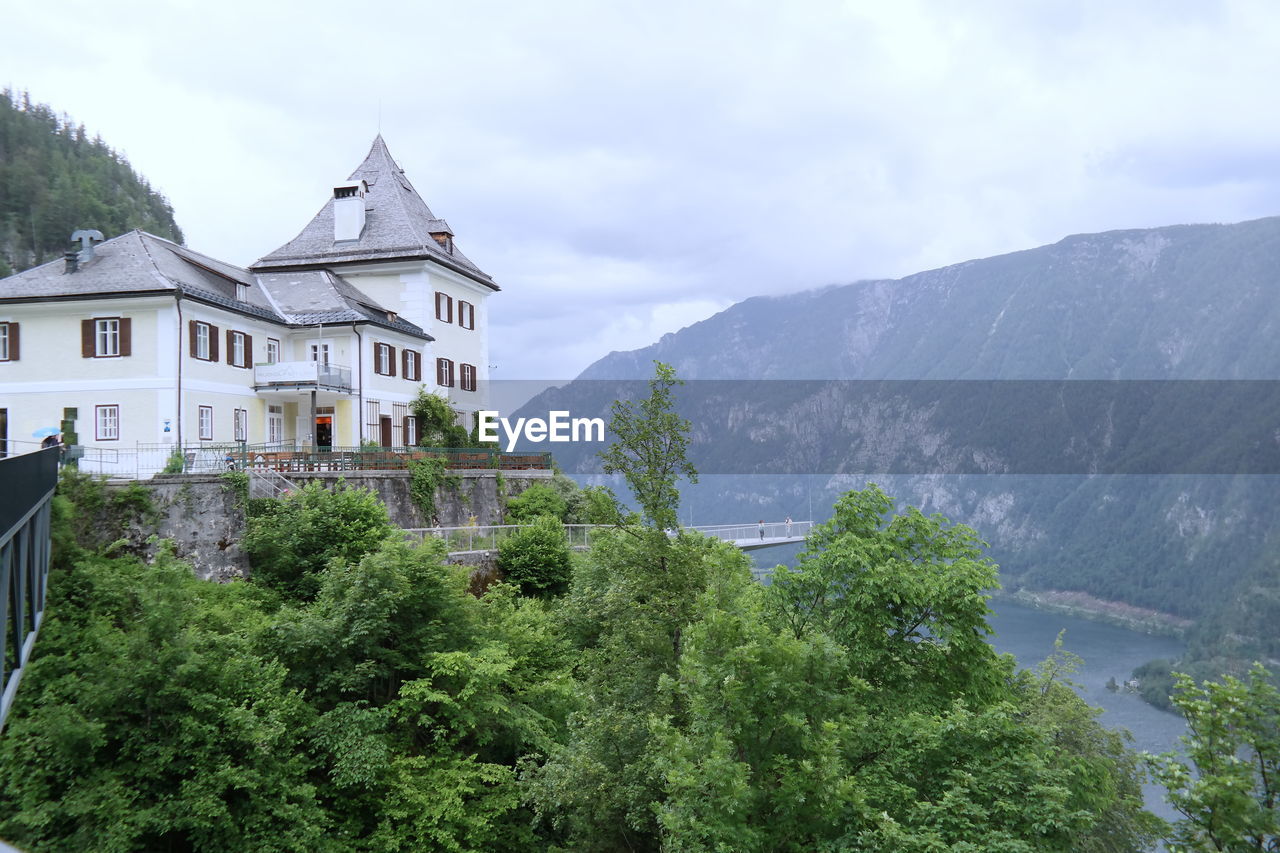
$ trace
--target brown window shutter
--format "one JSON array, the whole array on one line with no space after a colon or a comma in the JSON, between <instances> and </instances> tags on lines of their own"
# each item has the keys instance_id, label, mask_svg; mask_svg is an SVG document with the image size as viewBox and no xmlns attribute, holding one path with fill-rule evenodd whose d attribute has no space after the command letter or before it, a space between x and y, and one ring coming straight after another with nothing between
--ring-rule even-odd
<instances>
[{"instance_id":1,"label":"brown window shutter","mask_svg":"<svg viewBox=\"0 0 1280 853\"><path fill-rule=\"evenodd\" d=\"M252 336L245 333L244 340L244 362L241 366L245 368L250 368L253 364L253 351Z\"/></svg>"},{"instance_id":2,"label":"brown window shutter","mask_svg":"<svg viewBox=\"0 0 1280 853\"><path fill-rule=\"evenodd\" d=\"M453 316L454 302L453 298L450 296L446 296L446 322L452 323L454 318Z\"/></svg>"},{"instance_id":3,"label":"brown window shutter","mask_svg":"<svg viewBox=\"0 0 1280 853\"><path fill-rule=\"evenodd\" d=\"M197 334L196 330L197 324L195 320L189 320L189 353L191 357L197 357Z\"/></svg>"},{"instance_id":4,"label":"brown window shutter","mask_svg":"<svg viewBox=\"0 0 1280 853\"><path fill-rule=\"evenodd\" d=\"M392 346L388 345L388 375L392 377L397 376L396 357L396 348Z\"/></svg>"},{"instance_id":5,"label":"brown window shutter","mask_svg":"<svg viewBox=\"0 0 1280 853\"><path fill-rule=\"evenodd\" d=\"M225 355L227 363L234 365L233 331L229 328L225 333L226 340Z\"/></svg>"},{"instance_id":6,"label":"brown window shutter","mask_svg":"<svg viewBox=\"0 0 1280 853\"><path fill-rule=\"evenodd\" d=\"M16 362L20 357L20 323L8 323L9 339L9 359Z\"/></svg>"},{"instance_id":7,"label":"brown window shutter","mask_svg":"<svg viewBox=\"0 0 1280 853\"><path fill-rule=\"evenodd\" d=\"M125 317L119 319L119 354L123 357L131 356L131 318Z\"/></svg>"},{"instance_id":8,"label":"brown window shutter","mask_svg":"<svg viewBox=\"0 0 1280 853\"><path fill-rule=\"evenodd\" d=\"M209 324L209 359L215 362L219 360L219 346L218 327Z\"/></svg>"},{"instance_id":9,"label":"brown window shutter","mask_svg":"<svg viewBox=\"0 0 1280 853\"><path fill-rule=\"evenodd\" d=\"M82 320L81 326L82 348L82 358L91 358L95 356L95 321L91 319L89 320Z\"/></svg>"},{"instance_id":10,"label":"brown window shutter","mask_svg":"<svg viewBox=\"0 0 1280 853\"><path fill-rule=\"evenodd\" d=\"M412 379L411 370L408 361L410 352L407 348L401 349L401 365L403 378L411 380Z\"/></svg>"}]
</instances>

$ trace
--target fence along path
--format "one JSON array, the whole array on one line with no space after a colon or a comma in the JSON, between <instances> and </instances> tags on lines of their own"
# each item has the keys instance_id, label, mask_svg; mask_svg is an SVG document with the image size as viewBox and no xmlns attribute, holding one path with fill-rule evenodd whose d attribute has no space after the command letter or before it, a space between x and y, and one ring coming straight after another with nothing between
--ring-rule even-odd
<instances>
[{"instance_id":1,"label":"fence along path","mask_svg":"<svg viewBox=\"0 0 1280 853\"><path fill-rule=\"evenodd\" d=\"M718 525L685 527L681 529L721 539L745 550L803 542L813 525L813 521L783 522ZM496 550L501 541L529 525L476 525L466 526L419 528L408 528L403 531L408 537L421 541L429 536L444 539L449 547L449 556L458 557ZM612 525L590 525L573 524L564 526L570 547L584 550L589 544L589 531L597 529L610 529Z\"/></svg>"}]
</instances>

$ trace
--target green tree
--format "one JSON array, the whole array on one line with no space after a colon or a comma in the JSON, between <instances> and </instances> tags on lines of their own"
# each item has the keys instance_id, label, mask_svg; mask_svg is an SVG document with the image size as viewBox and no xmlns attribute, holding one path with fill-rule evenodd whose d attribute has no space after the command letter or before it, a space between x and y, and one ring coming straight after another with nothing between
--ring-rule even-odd
<instances>
[{"instance_id":1,"label":"green tree","mask_svg":"<svg viewBox=\"0 0 1280 853\"><path fill-rule=\"evenodd\" d=\"M797 569L777 568L770 591L773 617L799 637L818 629L848 648L856 675L881 690L896 694L905 705L932 701L930 697L954 695L989 698L999 695L1009 673L986 640L991 631L986 621L988 592L997 586L996 566L982 555L983 544L972 529L937 516L925 516L913 507L893 516L893 500L874 485L847 494L838 499L832 520L813 529Z\"/></svg>"},{"instance_id":2,"label":"green tree","mask_svg":"<svg viewBox=\"0 0 1280 853\"><path fill-rule=\"evenodd\" d=\"M542 516L550 516L563 521L568 510L569 503L560 491L545 483L536 483L508 501L506 505L506 521L513 524L529 523Z\"/></svg>"},{"instance_id":3,"label":"green tree","mask_svg":"<svg viewBox=\"0 0 1280 853\"><path fill-rule=\"evenodd\" d=\"M1177 676L1174 703L1187 720L1189 733L1182 738L1194 769L1172 752L1152 760L1156 777L1168 790L1171 804L1184 816L1175 826L1170 841L1174 850L1199 851L1280 851L1280 691L1271 683L1268 671L1256 662L1245 681L1227 675L1219 682L1206 682L1199 688L1185 673Z\"/></svg>"},{"instance_id":4,"label":"green tree","mask_svg":"<svg viewBox=\"0 0 1280 853\"><path fill-rule=\"evenodd\" d=\"M392 531L385 506L371 490L351 488L342 480L330 491L320 482L310 483L276 501L270 501L257 513L250 516L241 546L250 559L254 582L277 590L292 600L309 600L314 598L322 583L321 574L331 559L350 563L375 550Z\"/></svg>"},{"instance_id":5,"label":"green tree","mask_svg":"<svg viewBox=\"0 0 1280 853\"><path fill-rule=\"evenodd\" d=\"M687 457L689 422L675 413L672 388L681 384L672 367L655 361L655 376L649 381L650 395L638 403L620 400L613 403L610 429L617 439L601 455L604 473L621 473L640 505L644 518L657 529L673 529L678 527L679 490L677 484L681 476L692 483L697 483L697 473Z\"/></svg>"},{"instance_id":6,"label":"green tree","mask_svg":"<svg viewBox=\"0 0 1280 853\"><path fill-rule=\"evenodd\" d=\"M0 836L31 850L333 850L325 834L329 825L310 775L313 764L304 736L313 715L300 694L286 685L285 667L260 653L255 639L268 621L257 590L246 584L217 584L196 579L189 568L163 550L151 567L135 559L88 556L53 574L48 617L0 747Z\"/></svg>"},{"instance_id":7,"label":"green tree","mask_svg":"<svg viewBox=\"0 0 1280 853\"><path fill-rule=\"evenodd\" d=\"M499 544L497 563L509 582L516 585L524 595L545 597L560 595L567 591L572 573L571 555L564 527L554 515L544 515L525 528L517 531Z\"/></svg>"},{"instance_id":8,"label":"green tree","mask_svg":"<svg viewBox=\"0 0 1280 853\"><path fill-rule=\"evenodd\" d=\"M424 385L408 406L415 417L420 436L419 445L426 447L438 447L461 448L470 447L475 443L465 427L458 425L455 421L455 414L447 399L441 395L429 392Z\"/></svg>"}]
</instances>

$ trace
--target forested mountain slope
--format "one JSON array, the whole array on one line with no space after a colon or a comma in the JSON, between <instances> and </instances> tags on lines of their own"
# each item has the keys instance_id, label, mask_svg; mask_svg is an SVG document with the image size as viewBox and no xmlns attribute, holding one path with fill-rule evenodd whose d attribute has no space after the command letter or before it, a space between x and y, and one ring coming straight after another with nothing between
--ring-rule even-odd
<instances>
[{"instance_id":1,"label":"forested mountain slope","mask_svg":"<svg viewBox=\"0 0 1280 853\"><path fill-rule=\"evenodd\" d=\"M136 228L179 242L184 240L169 203L135 172L127 160L98 137L90 138L84 126L42 104L32 104L28 95L5 90L0 96L0 278L61 256L70 247L69 236L76 229L98 229L107 239Z\"/></svg>"},{"instance_id":2,"label":"forested mountain slope","mask_svg":"<svg viewBox=\"0 0 1280 853\"><path fill-rule=\"evenodd\" d=\"M998 442L983 444L983 425L1002 421L997 410L959 425L947 422L941 413L963 410L962 399L945 406L870 407L848 398L849 383L798 383L793 380L1267 380L1280 378L1280 217L1231 225L1188 225L1072 236L1052 245L933 270L890 281L866 281L783 296L751 298L641 350L612 353L586 369L578 380L637 379L651 374L653 360L670 363L684 379L778 379L685 398L683 412L694 424L692 459L713 460L721 474L688 495L701 523L804 515L808 506L829 506L832 495L873 478L906 500L973 525L991 542L1005 589L1074 591L1214 625L1212 645L1229 636L1243 654L1279 658L1280 648L1264 625L1280 624L1280 572L1275 554L1280 515L1274 477L1175 474L1177 464L1144 476L1113 476L1119 468L1082 462L1066 476L1052 466L989 466L1018 476L960 476L913 464L914 454L964 435L973 457L1001 461L1019 440L1021 458L1061 459L1066 450L1046 425L1029 416L1025 430L1005 418ZM576 382L530 401L524 412L570 409L576 417L595 414L606 406L608 382ZM1196 418L1195 406L1178 404L1181 388L1203 393L1206 383L1160 383L1166 405L1146 412L1145 435L1159 437L1175 410ZM587 474L598 470L587 445L555 447L565 469ZM955 383L951 398L990 393L992 382ZM1230 411L1216 414L1229 427Z\"/></svg>"}]
</instances>

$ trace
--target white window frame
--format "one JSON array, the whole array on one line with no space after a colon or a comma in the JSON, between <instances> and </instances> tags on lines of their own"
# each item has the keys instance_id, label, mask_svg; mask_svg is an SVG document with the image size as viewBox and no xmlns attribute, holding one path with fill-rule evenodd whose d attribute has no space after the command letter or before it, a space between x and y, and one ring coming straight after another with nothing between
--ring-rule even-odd
<instances>
[{"instance_id":1,"label":"white window frame","mask_svg":"<svg viewBox=\"0 0 1280 853\"><path fill-rule=\"evenodd\" d=\"M327 342L312 342L309 346L310 360L314 362L319 362L326 366L330 364L330 344Z\"/></svg>"},{"instance_id":2,"label":"white window frame","mask_svg":"<svg viewBox=\"0 0 1280 853\"><path fill-rule=\"evenodd\" d=\"M246 334L242 332L233 330L231 333L231 362L233 366L240 367L247 367L246 338Z\"/></svg>"},{"instance_id":3,"label":"white window frame","mask_svg":"<svg viewBox=\"0 0 1280 853\"><path fill-rule=\"evenodd\" d=\"M437 358L437 371L436 382L439 387L454 387L455 379L454 362L446 358Z\"/></svg>"},{"instance_id":4,"label":"white window frame","mask_svg":"<svg viewBox=\"0 0 1280 853\"><path fill-rule=\"evenodd\" d=\"M475 307L472 303L460 300L458 303L458 325L462 328L470 330L474 330L475 326Z\"/></svg>"},{"instance_id":5,"label":"white window frame","mask_svg":"<svg viewBox=\"0 0 1280 853\"><path fill-rule=\"evenodd\" d=\"M477 385L477 370L475 366L467 363L461 363L459 366L459 386L461 390L475 392Z\"/></svg>"},{"instance_id":6,"label":"white window frame","mask_svg":"<svg viewBox=\"0 0 1280 853\"><path fill-rule=\"evenodd\" d=\"M240 442L247 442L248 424L248 412L246 409L236 408L233 413L233 430L234 440Z\"/></svg>"},{"instance_id":7,"label":"white window frame","mask_svg":"<svg viewBox=\"0 0 1280 853\"><path fill-rule=\"evenodd\" d=\"M0 322L0 361L10 361L10 322Z\"/></svg>"},{"instance_id":8,"label":"white window frame","mask_svg":"<svg viewBox=\"0 0 1280 853\"><path fill-rule=\"evenodd\" d=\"M278 339L268 338L266 342L266 362L269 364L274 364L279 362L280 350L280 343Z\"/></svg>"},{"instance_id":9,"label":"white window frame","mask_svg":"<svg viewBox=\"0 0 1280 853\"><path fill-rule=\"evenodd\" d=\"M404 439L406 446L416 446L420 437L418 432L416 416L412 415L408 415L405 419L405 427L407 434Z\"/></svg>"},{"instance_id":10,"label":"white window frame","mask_svg":"<svg viewBox=\"0 0 1280 853\"><path fill-rule=\"evenodd\" d=\"M236 283L236 299L239 301L244 302L248 301L248 297L249 285L242 283Z\"/></svg>"},{"instance_id":11,"label":"white window frame","mask_svg":"<svg viewBox=\"0 0 1280 853\"><path fill-rule=\"evenodd\" d=\"M95 441L112 441L119 440L120 417L118 404L95 405Z\"/></svg>"},{"instance_id":12,"label":"white window frame","mask_svg":"<svg viewBox=\"0 0 1280 853\"><path fill-rule=\"evenodd\" d=\"M212 406L202 405L198 407L198 422L199 440L204 441L213 441L213 424L214 410Z\"/></svg>"},{"instance_id":13,"label":"white window frame","mask_svg":"<svg viewBox=\"0 0 1280 853\"><path fill-rule=\"evenodd\" d=\"M195 324L195 358L207 361L211 359L211 334L212 328L210 324L198 320Z\"/></svg>"},{"instance_id":14,"label":"white window frame","mask_svg":"<svg viewBox=\"0 0 1280 853\"><path fill-rule=\"evenodd\" d=\"M97 318L95 322L95 357L120 357L120 318Z\"/></svg>"},{"instance_id":15,"label":"white window frame","mask_svg":"<svg viewBox=\"0 0 1280 853\"><path fill-rule=\"evenodd\" d=\"M383 343L377 343L377 368L376 372L381 375L390 375L390 353L391 349L390 345Z\"/></svg>"},{"instance_id":16,"label":"white window frame","mask_svg":"<svg viewBox=\"0 0 1280 853\"><path fill-rule=\"evenodd\" d=\"M275 445L283 443L283 432L284 420L283 413L284 407L281 405L268 405L266 429L267 441L270 444Z\"/></svg>"},{"instance_id":17,"label":"white window frame","mask_svg":"<svg viewBox=\"0 0 1280 853\"><path fill-rule=\"evenodd\" d=\"M404 350L405 368L403 378L413 381L417 381L420 377L418 362L418 352L407 348Z\"/></svg>"}]
</instances>

